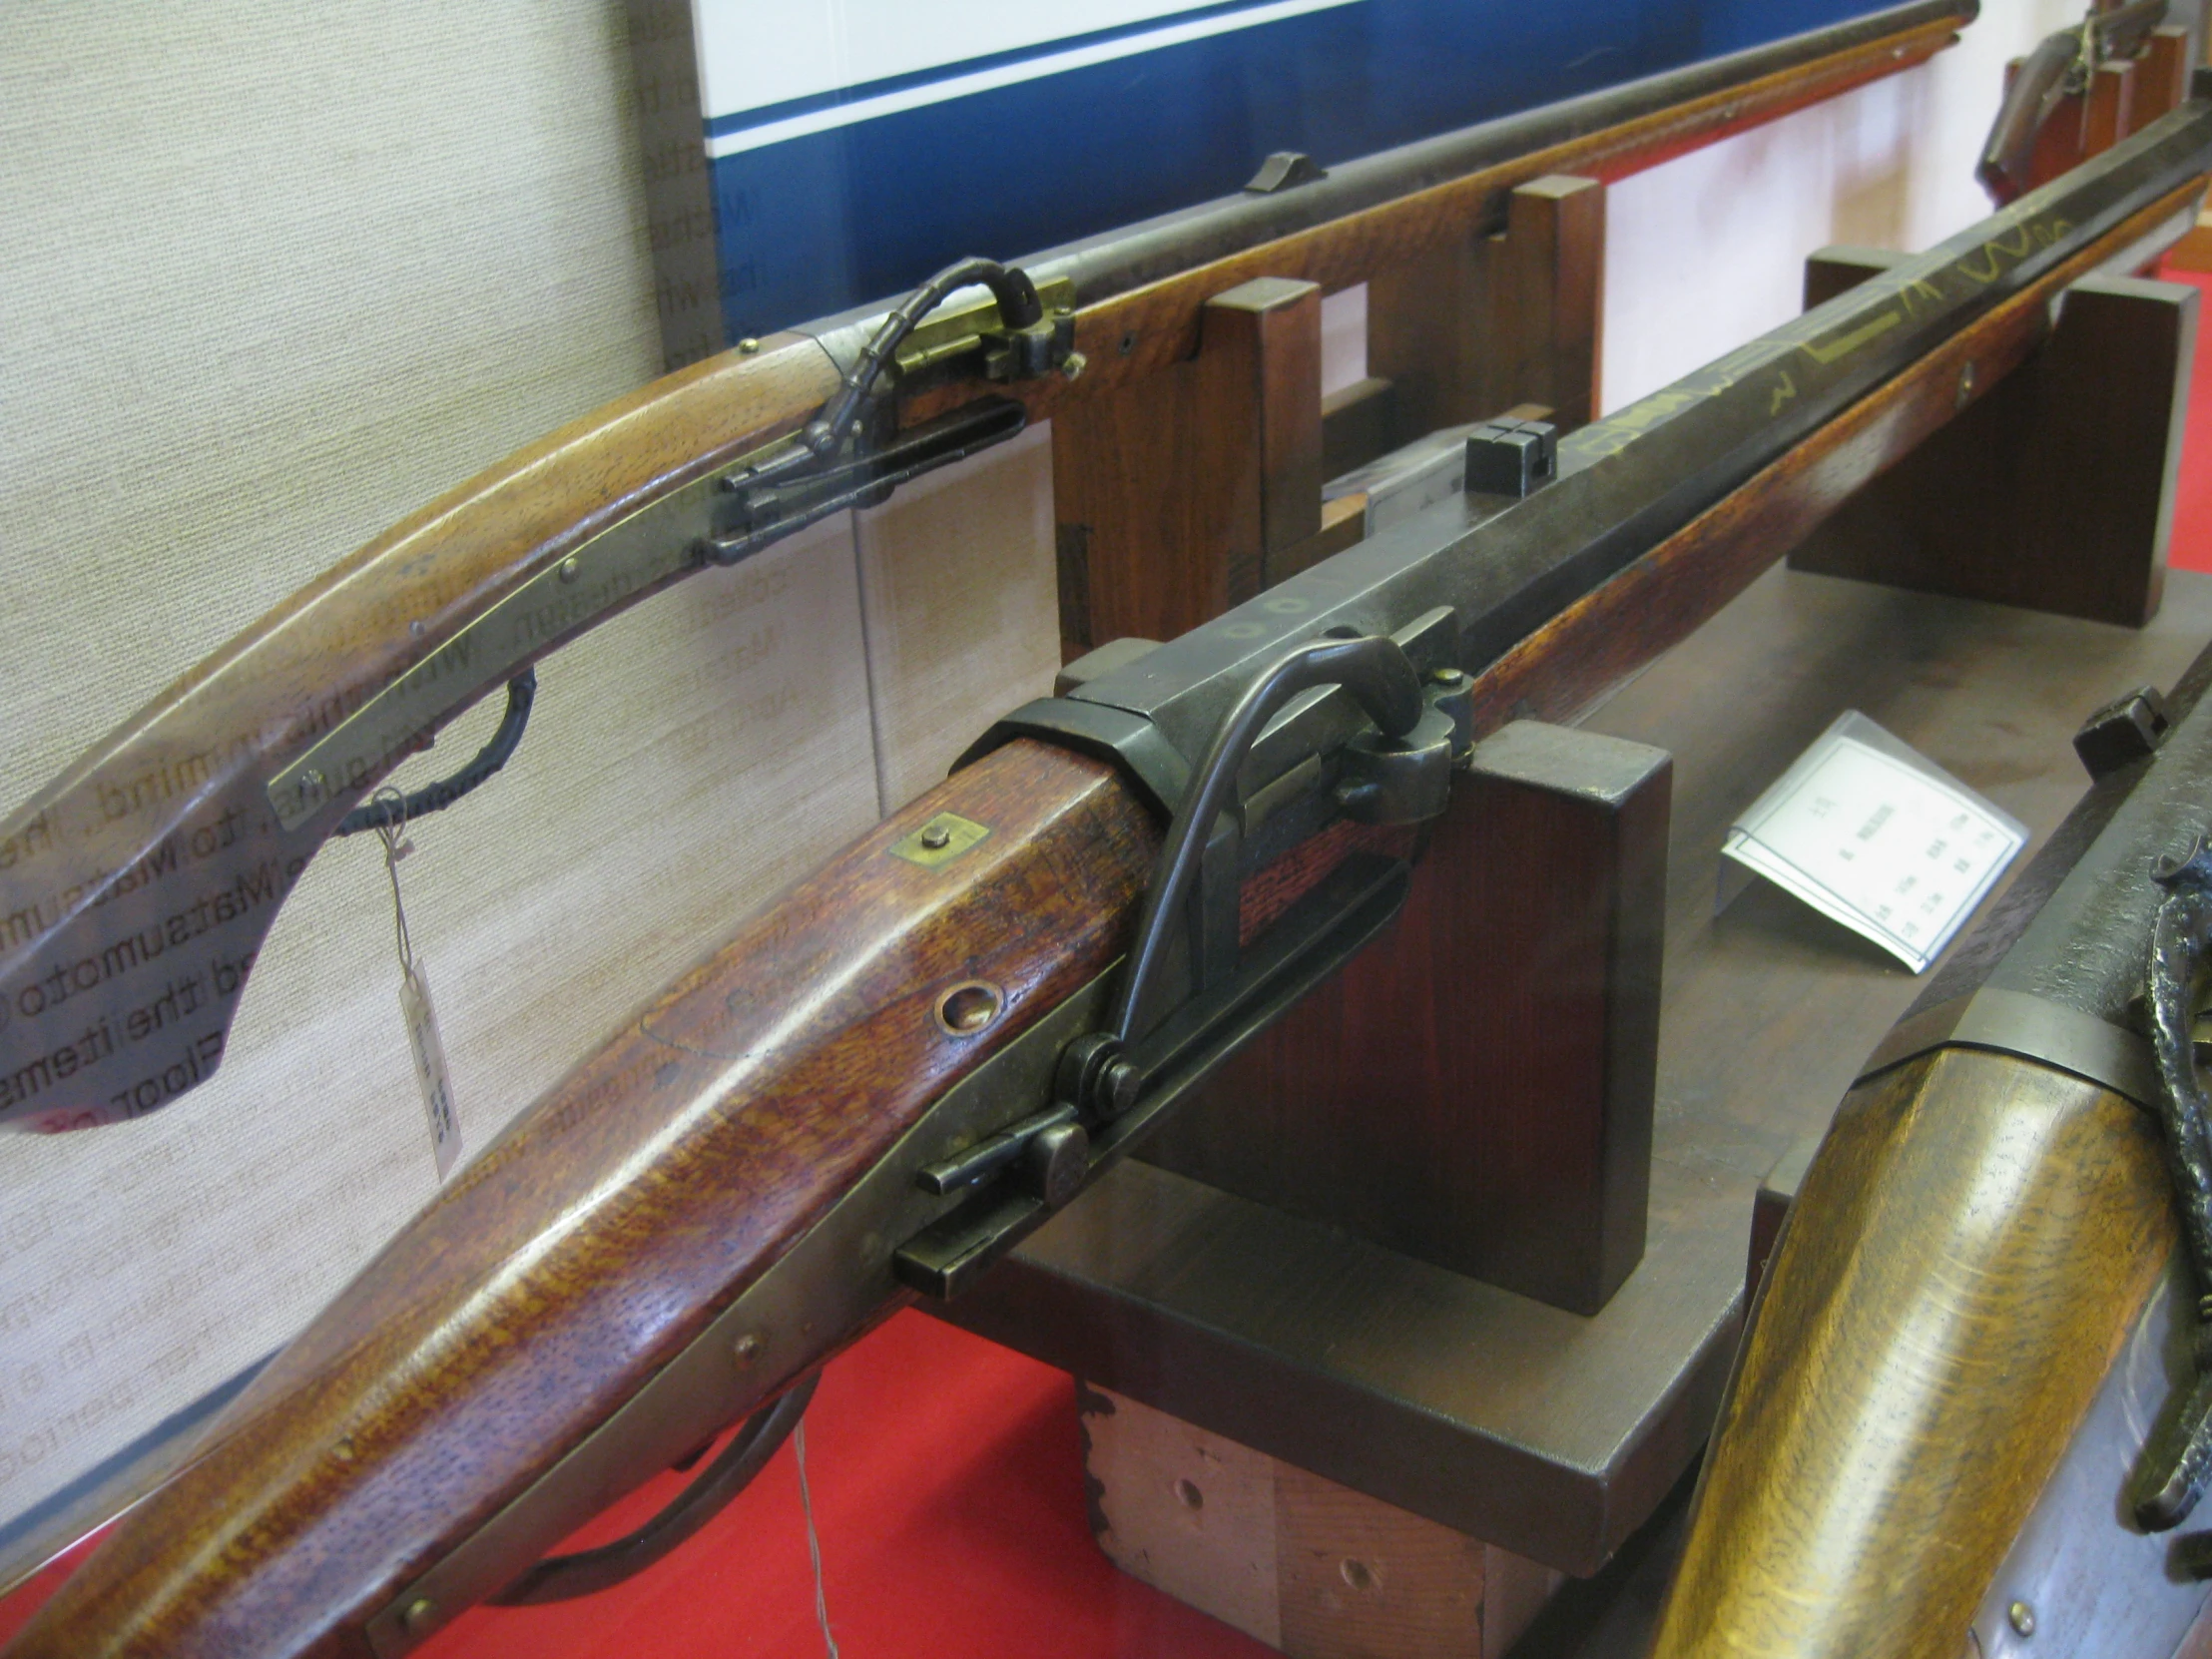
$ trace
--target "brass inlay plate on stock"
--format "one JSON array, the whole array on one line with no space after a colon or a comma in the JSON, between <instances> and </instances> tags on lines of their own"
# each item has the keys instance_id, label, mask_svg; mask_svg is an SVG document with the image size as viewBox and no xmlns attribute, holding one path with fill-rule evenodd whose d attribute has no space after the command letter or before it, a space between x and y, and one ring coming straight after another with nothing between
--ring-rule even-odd
<instances>
[{"instance_id":1,"label":"brass inlay plate on stock","mask_svg":"<svg viewBox=\"0 0 2212 1659\"><path fill-rule=\"evenodd\" d=\"M958 857L992 833L989 828L951 813L941 813L888 848L892 854L924 868L936 868Z\"/></svg>"}]
</instances>

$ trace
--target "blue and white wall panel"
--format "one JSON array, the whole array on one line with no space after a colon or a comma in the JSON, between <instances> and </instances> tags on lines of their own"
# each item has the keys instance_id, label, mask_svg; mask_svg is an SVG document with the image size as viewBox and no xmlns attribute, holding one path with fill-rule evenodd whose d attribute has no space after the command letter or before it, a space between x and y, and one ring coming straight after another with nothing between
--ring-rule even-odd
<instances>
[{"instance_id":1,"label":"blue and white wall panel","mask_svg":"<svg viewBox=\"0 0 2212 1659\"><path fill-rule=\"evenodd\" d=\"M986 0L818 0L764 7L755 0L694 0L698 83L727 337L766 332L895 294L964 253L1009 259L1237 191L1271 151L1300 150L1328 165L1881 10L1876 0L1593 0L1537 6L1494 0L1228 0L1196 7L1165 0L1066 0L1041 8Z\"/></svg>"}]
</instances>

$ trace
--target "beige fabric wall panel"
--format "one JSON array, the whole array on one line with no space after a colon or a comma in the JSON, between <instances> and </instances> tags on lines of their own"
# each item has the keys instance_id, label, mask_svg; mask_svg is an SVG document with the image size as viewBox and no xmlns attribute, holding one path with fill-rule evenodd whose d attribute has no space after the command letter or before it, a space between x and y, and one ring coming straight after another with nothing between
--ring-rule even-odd
<instances>
[{"instance_id":1,"label":"beige fabric wall panel","mask_svg":"<svg viewBox=\"0 0 2212 1659\"><path fill-rule=\"evenodd\" d=\"M895 810L942 779L953 761L999 713L1050 692L1060 664L1049 424L1043 424L992 450L906 486L886 505L857 514L861 589L875 708L880 800L884 812Z\"/></svg>"},{"instance_id":2,"label":"beige fabric wall panel","mask_svg":"<svg viewBox=\"0 0 2212 1659\"><path fill-rule=\"evenodd\" d=\"M7 402L0 460L0 530L16 606L80 633L56 658L68 671L30 677L8 705L7 793L17 799L191 662L382 526L525 441L651 376L660 356L618 13L605 3L292 7L249 0L158 6L72 3L10 7L0 43L0 380Z\"/></svg>"},{"instance_id":3,"label":"beige fabric wall panel","mask_svg":"<svg viewBox=\"0 0 2212 1659\"><path fill-rule=\"evenodd\" d=\"M292 9L262 3L11 7L0 48L0 550L13 626L0 665L0 802L13 805L233 632L392 520L536 435L651 377L660 354L619 3ZM746 913L876 817L877 791L851 521L842 516L738 569L695 577L546 661L532 729L514 763L477 798L415 827L401 871L413 933L435 993L469 1151ZM390 898L374 836L331 844L309 867L270 937L218 1078L149 1119L52 1140L0 1137L0 1527L288 1338L430 1193L435 1175L399 1015ZM419 785L469 756L496 719L490 705L467 716L401 778Z\"/></svg>"}]
</instances>

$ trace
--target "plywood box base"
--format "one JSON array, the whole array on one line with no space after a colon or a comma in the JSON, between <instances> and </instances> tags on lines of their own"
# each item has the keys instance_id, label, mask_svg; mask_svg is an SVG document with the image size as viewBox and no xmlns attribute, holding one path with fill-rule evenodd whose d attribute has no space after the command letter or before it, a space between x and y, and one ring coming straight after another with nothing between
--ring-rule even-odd
<instances>
[{"instance_id":1,"label":"plywood box base","mask_svg":"<svg viewBox=\"0 0 2212 1659\"><path fill-rule=\"evenodd\" d=\"M1077 1382L1094 1530L1103 1551L1124 1571L1295 1659L1499 1659L1563 1580L1564 1575L1121 1396Z\"/></svg>"}]
</instances>

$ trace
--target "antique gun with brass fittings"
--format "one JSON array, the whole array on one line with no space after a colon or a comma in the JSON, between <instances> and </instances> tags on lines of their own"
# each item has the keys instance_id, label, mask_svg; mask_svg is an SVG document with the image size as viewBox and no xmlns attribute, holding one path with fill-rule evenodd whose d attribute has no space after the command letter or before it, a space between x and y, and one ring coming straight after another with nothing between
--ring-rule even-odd
<instances>
[{"instance_id":1,"label":"antique gun with brass fittings","mask_svg":"<svg viewBox=\"0 0 2212 1659\"><path fill-rule=\"evenodd\" d=\"M8 1651L15 1657L399 1655L477 1600L555 1595L605 1579L607 1559L543 1559L584 1518L740 1417L756 1416L697 1504L723 1494L798 1407L788 1401L833 1353L908 1299L949 1295L1099 1175L1236 1046L1389 922L1460 757L1512 718L1567 718L1699 625L1852 491L1999 380L2046 336L2066 284L2109 264L2132 270L2161 230L2189 220L2212 162L2212 103L2192 103L2078 172L1612 416L1559 439L1515 421L1475 432L1474 494L1441 502L1205 625L992 726L949 780L827 863L667 990L489 1145L212 1426L187 1466L122 1522ZM643 1560L697 1511L684 1499L672 1519L616 1551Z\"/></svg>"},{"instance_id":2,"label":"antique gun with brass fittings","mask_svg":"<svg viewBox=\"0 0 2212 1659\"><path fill-rule=\"evenodd\" d=\"M406 805L411 817L448 803L496 771L523 733L537 659L673 582L743 558L822 515L877 500L901 481L1015 435L1027 421L1162 372L1191 353L1205 300L1261 272L1345 288L1385 267L1494 228L1512 188L1564 168L1615 176L1910 64L1947 44L1973 0L1918 0L1850 23L1335 167L1269 167L1247 192L1020 262L955 267L891 311L825 321L752 342L654 383L516 455L391 530L240 635L0 822L0 1125L55 1131L154 1111L194 1087L220 1064L246 977L296 878L331 833L390 821L390 809L360 805L387 772L478 699L508 687L507 721L484 757ZM182 1017L133 1031L129 1017L175 982L225 986Z\"/></svg>"}]
</instances>

